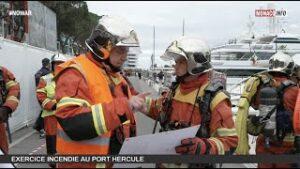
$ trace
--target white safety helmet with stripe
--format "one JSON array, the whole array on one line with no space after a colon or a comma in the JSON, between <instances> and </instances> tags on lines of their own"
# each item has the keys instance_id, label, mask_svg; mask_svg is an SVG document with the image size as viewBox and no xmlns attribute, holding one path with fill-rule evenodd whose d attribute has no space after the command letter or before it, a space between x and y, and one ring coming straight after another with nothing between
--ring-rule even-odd
<instances>
[{"instance_id":1,"label":"white safety helmet with stripe","mask_svg":"<svg viewBox=\"0 0 300 169\"><path fill-rule=\"evenodd\" d=\"M293 55L293 57L292 57L295 63L295 65L296 65L300 66L300 53L298 54Z\"/></svg>"},{"instance_id":2,"label":"white safety helmet with stripe","mask_svg":"<svg viewBox=\"0 0 300 169\"><path fill-rule=\"evenodd\" d=\"M291 56L282 52L283 51L279 51L276 53L270 58L269 63L269 68L268 72L272 73L273 72L277 72L282 73L287 75L291 75L293 71L294 67L294 62Z\"/></svg>"},{"instance_id":3,"label":"white safety helmet with stripe","mask_svg":"<svg viewBox=\"0 0 300 169\"><path fill-rule=\"evenodd\" d=\"M210 63L210 56L211 54L209 46L202 40L197 38L191 37L186 37L184 36L172 42L170 46L167 48L165 52L161 57L164 60L170 60L174 59L175 61L178 57L182 56L187 60L188 64L188 73L192 75L198 75L206 72L212 69L212 67Z\"/></svg>"},{"instance_id":4,"label":"white safety helmet with stripe","mask_svg":"<svg viewBox=\"0 0 300 169\"><path fill-rule=\"evenodd\" d=\"M55 62L66 62L67 60L67 58L62 54L56 54L52 56L51 59L51 64L53 64Z\"/></svg>"},{"instance_id":5,"label":"white safety helmet with stripe","mask_svg":"<svg viewBox=\"0 0 300 169\"><path fill-rule=\"evenodd\" d=\"M98 24L90 36L86 41L85 43L88 49L97 57L102 60L105 60L109 58L112 48L116 46L133 47L138 47L140 46L137 37L136 33L131 25L124 18L117 16L113 16L103 15L100 19Z\"/></svg>"},{"instance_id":6,"label":"white safety helmet with stripe","mask_svg":"<svg viewBox=\"0 0 300 169\"><path fill-rule=\"evenodd\" d=\"M295 63L294 71L294 75L296 75L300 80L300 54L295 54L294 56L293 54L293 59Z\"/></svg>"}]
</instances>

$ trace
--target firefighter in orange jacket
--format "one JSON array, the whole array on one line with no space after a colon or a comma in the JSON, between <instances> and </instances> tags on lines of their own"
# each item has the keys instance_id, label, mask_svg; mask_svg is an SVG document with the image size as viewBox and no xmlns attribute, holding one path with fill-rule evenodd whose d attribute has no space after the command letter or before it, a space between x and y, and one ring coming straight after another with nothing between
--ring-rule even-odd
<instances>
[{"instance_id":1,"label":"firefighter in orange jacket","mask_svg":"<svg viewBox=\"0 0 300 169\"><path fill-rule=\"evenodd\" d=\"M6 132L6 127L5 123L8 119L8 118L11 114L11 113L15 111L19 103L20 95L20 87L18 82L16 81L14 76L10 71L3 67L0 67L0 92L1 90L0 97L1 101L0 112L0 148L3 152L4 154L8 154L8 144Z\"/></svg>"},{"instance_id":2,"label":"firefighter in orange jacket","mask_svg":"<svg viewBox=\"0 0 300 169\"><path fill-rule=\"evenodd\" d=\"M86 42L86 46L90 50L86 53L81 55L58 66L55 74L56 86L55 97L57 101L57 109L55 114L58 122L57 145L57 153L60 155L71 154L78 155L99 155L118 154L123 142L126 137L136 136L136 123L133 111L142 109L145 101L145 94L141 94L133 96L126 81L120 74L120 68L126 60L129 47L139 47L139 43L135 32L131 26L124 18L104 15L100 18L99 23ZM110 164L95 164L90 163L82 164L77 163L75 164L59 164L58 167L90 168L101 167L110 167Z\"/></svg>"},{"instance_id":3,"label":"firefighter in orange jacket","mask_svg":"<svg viewBox=\"0 0 300 169\"><path fill-rule=\"evenodd\" d=\"M298 93L295 110L294 111L293 124L295 135L295 143L294 141L295 149L295 153L300 154L300 87L299 89L300 83L300 61L299 54L297 54L293 56L293 59L295 63L294 74L293 74L298 85ZM298 169L300 167L299 163L298 165Z\"/></svg>"},{"instance_id":4,"label":"firefighter in orange jacket","mask_svg":"<svg viewBox=\"0 0 300 169\"><path fill-rule=\"evenodd\" d=\"M294 82L290 80L290 76L294 67L294 62L290 56L279 51L270 58L269 69L267 73L255 75L246 82L245 89L240 100L238 114L236 122L239 138L239 142L236 153L239 154L249 154L248 137L248 133L258 137L256 144L256 154L290 154L294 149L294 142L295 140L293 128L293 116L298 90L298 88ZM291 167L291 164L274 164L262 163L257 166L260 168L286 168ZM252 117L248 117L249 106L259 110L259 115Z\"/></svg>"},{"instance_id":5,"label":"firefighter in orange jacket","mask_svg":"<svg viewBox=\"0 0 300 169\"><path fill-rule=\"evenodd\" d=\"M224 90L224 84L214 82L211 76L213 71L209 60L210 54L210 50L206 43L199 39L191 37L181 37L171 43L162 57L165 60L169 60L174 59L176 63L175 68L177 79L176 83L174 83L169 92L166 100L158 102L147 97L146 102L148 106L148 111L144 112L148 116L159 121L162 127L161 131L174 130L202 124L196 137L192 138L187 138L181 141L181 145L174 147L177 153L182 154L202 155L206 154L217 155L223 155L230 152L236 147L238 138L237 137L233 119L233 115L231 109L231 103L229 98ZM170 164L163 164L164 167L175 167ZM197 167L207 167L207 164L202 164Z\"/></svg>"},{"instance_id":6,"label":"firefighter in orange jacket","mask_svg":"<svg viewBox=\"0 0 300 169\"><path fill-rule=\"evenodd\" d=\"M52 71L52 72L44 76L42 76L37 87L36 93L37 97L37 98L43 109L42 115L41 115L44 120L46 136L47 154L50 155L55 155L56 151L56 141L57 125L57 121L55 116L54 116L56 108L56 100L54 99L55 93L55 83L53 79L54 75L54 71L57 66L58 65L66 61L66 58L62 55L53 55L51 59Z\"/></svg>"}]
</instances>

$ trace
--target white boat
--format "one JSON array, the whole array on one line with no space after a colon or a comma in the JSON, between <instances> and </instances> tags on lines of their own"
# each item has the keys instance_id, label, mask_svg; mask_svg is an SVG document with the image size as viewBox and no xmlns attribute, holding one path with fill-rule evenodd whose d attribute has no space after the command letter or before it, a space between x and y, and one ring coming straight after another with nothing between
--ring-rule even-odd
<instances>
[{"instance_id":1,"label":"white boat","mask_svg":"<svg viewBox=\"0 0 300 169\"><path fill-rule=\"evenodd\" d=\"M300 57L300 37L297 35L284 32L276 33L270 32L266 35L258 36L254 34L253 28L254 22L250 19L247 25L249 29L247 33L240 37L230 41L226 44L212 48L211 57L211 62L214 69L218 71L223 72L227 75L227 90L231 95L231 100L233 105L237 105L242 92L244 87L244 82L252 75L256 73L264 71L268 69L269 60L273 54L274 54L278 51L282 51L292 56L295 55ZM233 108L233 112L237 112L237 108ZM257 111L251 110L252 113L256 113ZM271 25L272 29L275 25Z\"/></svg>"},{"instance_id":2,"label":"white boat","mask_svg":"<svg viewBox=\"0 0 300 169\"><path fill-rule=\"evenodd\" d=\"M219 46L212 48L212 55L211 60L214 68L223 72L227 72L227 76L248 76L254 73L267 69L270 57L278 51L282 51L292 56L293 55L300 53L300 36L295 34L286 33L282 27L277 17L269 18L269 22L271 20L269 27L269 31L267 34L259 36L255 33L253 29L254 25L254 21L249 16L249 21L247 24L248 29L247 33L239 37L229 41L227 44ZM275 19L278 22L274 22Z\"/></svg>"}]
</instances>

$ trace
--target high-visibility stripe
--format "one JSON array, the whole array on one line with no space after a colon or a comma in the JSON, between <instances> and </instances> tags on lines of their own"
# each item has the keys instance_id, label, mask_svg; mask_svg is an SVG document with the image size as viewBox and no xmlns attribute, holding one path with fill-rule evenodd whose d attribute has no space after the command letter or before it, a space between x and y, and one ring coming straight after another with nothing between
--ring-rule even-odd
<instances>
[{"instance_id":1,"label":"high-visibility stripe","mask_svg":"<svg viewBox=\"0 0 300 169\"><path fill-rule=\"evenodd\" d=\"M225 93L221 92L219 92L213 99L211 102L210 106L210 110L213 111L214 111L214 110L218 105L218 104L227 99L229 99L229 98Z\"/></svg>"},{"instance_id":2,"label":"high-visibility stripe","mask_svg":"<svg viewBox=\"0 0 300 169\"><path fill-rule=\"evenodd\" d=\"M202 85L200 89L197 89L196 89L193 91L187 94L181 93L180 89L180 85L178 86L176 90L175 95L173 98L173 100L174 100L185 103L190 103L188 104L194 105L195 101L196 96L197 98L197 93L198 95L198 96L202 97L204 95L206 87L209 85L209 82L205 83L207 84ZM199 104L197 103L196 102L195 106L199 107ZM199 90L199 94L198 91L198 90Z\"/></svg>"},{"instance_id":3,"label":"high-visibility stripe","mask_svg":"<svg viewBox=\"0 0 300 169\"><path fill-rule=\"evenodd\" d=\"M76 98L65 97L63 98L58 102L57 107L58 108L68 105L69 106L75 105L89 107L91 106L90 103L85 100Z\"/></svg>"},{"instance_id":4,"label":"high-visibility stripe","mask_svg":"<svg viewBox=\"0 0 300 169\"><path fill-rule=\"evenodd\" d=\"M43 118L50 116L51 116L55 115L55 111L48 111L44 109L41 116Z\"/></svg>"},{"instance_id":5,"label":"high-visibility stripe","mask_svg":"<svg viewBox=\"0 0 300 169\"><path fill-rule=\"evenodd\" d=\"M130 120L128 120L123 123L121 124L125 125L130 124Z\"/></svg>"},{"instance_id":6,"label":"high-visibility stripe","mask_svg":"<svg viewBox=\"0 0 300 169\"><path fill-rule=\"evenodd\" d=\"M96 111L97 109L100 113L100 117L101 123L105 134L106 133L108 132L108 130L106 126L104 115L103 109L101 104L100 106L96 106Z\"/></svg>"},{"instance_id":7,"label":"high-visibility stripe","mask_svg":"<svg viewBox=\"0 0 300 169\"><path fill-rule=\"evenodd\" d=\"M46 104L52 101L51 99L47 98L42 102L42 107L45 107Z\"/></svg>"},{"instance_id":8,"label":"high-visibility stripe","mask_svg":"<svg viewBox=\"0 0 300 169\"><path fill-rule=\"evenodd\" d=\"M122 82L121 79L113 77L112 75L111 78L114 84L117 85L118 85Z\"/></svg>"},{"instance_id":9,"label":"high-visibility stripe","mask_svg":"<svg viewBox=\"0 0 300 169\"><path fill-rule=\"evenodd\" d=\"M97 163L96 166L96 168L106 168L106 164L104 163Z\"/></svg>"},{"instance_id":10,"label":"high-visibility stripe","mask_svg":"<svg viewBox=\"0 0 300 169\"><path fill-rule=\"evenodd\" d=\"M98 135L101 135L108 132L105 122L105 119L103 109L101 104L96 104L98 105L94 105L90 108L92 108L93 119L96 131Z\"/></svg>"},{"instance_id":11,"label":"high-visibility stripe","mask_svg":"<svg viewBox=\"0 0 300 169\"><path fill-rule=\"evenodd\" d=\"M212 141L216 144L218 151L218 155L224 155L225 154L225 150L223 144L219 139L212 137L208 139Z\"/></svg>"},{"instance_id":12,"label":"high-visibility stripe","mask_svg":"<svg viewBox=\"0 0 300 169\"><path fill-rule=\"evenodd\" d=\"M101 123L101 122L99 115L99 111L98 113L95 109L95 106L92 106L92 110L94 125L96 126L94 126L98 135L100 135L105 132L103 130L100 126L101 126L101 124L99 126L99 123Z\"/></svg>"},{"instance_id":13,"label":"high-visibility stripe","mask_svg":"<svg viewBox=\"0 0 300 169\"><path fill-rule=\"evenodd\" d=\"M56 88L55 82L51 81L53 82L47 83L47 84L45 88L45 90L47 94L47 96L49 99L53 99L55 96L55 86Z\"/></svg>"},{"instance_id":14,"label":"high-visibility stripe","mask_svg":"<svg viewBox=\"0 0 300 169\"><path fill-rule=\"evenodd\" d=\"M17 97L13 96L7 96L9 97L5 100L8 101L14 101L18 103L19 105L19 101Z\"/></svg>"},{"instance_id":15,"label":"high-visibility stripe","mask_svg":"<svg viewBox=\"0 0 300 169\"><path fill-rule=\"evenodd\" d=\"M74 142L78 144L94 145L99 146L104 146L109 145L110 141L110 138L106 137L99 137L101 136L92 139L80 141L75 141L73 140L68 136L67 135L64 131L60 130L58 130L57 133L58 137L62 138L65 141L70 142Z\"/></svg>"},{"instance_id":16,"label":"high-visibility stripe","mask_svg":"<svg viewBox=\"0 0 300 169\"><path fill-rule=\"evenodd\" d=\"M146 101L147 111L148 114L150 111L151 106L152 102L152 99L150 97L146 97Z\"/></svg>"},{"instance_id":17,"label":"high-visibility stripe","mask_svg":"<svg viewBox=\"0 0 300 169\"><path fill-rule=\"evenodd\" d=\"M6 85L6 89L8 89L18 84L18 83L12 80L11 80L7 82Z\"/></svg>"},{"instance_id":18,"label":"high-visibility stripe","mask_svg":"<svg viewBox=\"0 0 300 169\"><path fill-rule=\"evenodd\" d=\"M290 133L291 134L287 134L284 139L283 142L294 142L295 140L295 136L294 135Z\"/></svg>"},{"instance_id":19,"label":"high-visibility stripe","mask_svg":"<svg viewBox=\"0 0 300 169\"><path fill-rule=\"evenodd\" d=\"M218 136L222 137L233 136L237 136L237 133L235 128L230 129L226 128L220 128L216 130L218 131L217 132Z\"/></svg>"},{"instance_id":20,"label":"high-visibility stripe","mask_svg":"<svg viewBox=\"0 0 300 169\"><path fill-rule=\"evenodd\" d=\"M46 92L44 88L40 89L37 89L36 92L43 93L47 94L46 93Z\"/></svg>"}]
</instances>

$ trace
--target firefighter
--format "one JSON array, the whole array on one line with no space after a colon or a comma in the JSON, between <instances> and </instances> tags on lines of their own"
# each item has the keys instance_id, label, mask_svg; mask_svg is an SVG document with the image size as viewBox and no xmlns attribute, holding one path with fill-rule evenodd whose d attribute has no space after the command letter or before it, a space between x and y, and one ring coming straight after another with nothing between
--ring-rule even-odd
<instances>
[{"instance_id":1,"label":"firefighter","mask_svg":"<svg viewBox=\"0 0 300 169\"><path fill-rule=\"evenodd\" d=\"M56 141L57 125L57 121L54 115L55 114L56 106L56 100L54 99L55 93L55 83L53 79L54 75L54 71L57 66L58 65L66 61L66 58L62 55L53 55L51 59L52 71L52 72L44 76L42 76L39 82L36 92L37 98L43 110L42 109L42 114L41 116L44 120L46 136L47 154L50 155L55 155L56 153Z\"/></svg>"},{"instance_id":2,"label":"firefighter","mask_svg":"<svg viewBox=\"0 0 300 169\"><path fill-rule=\"evenodd\" d=\"M181 141L181 145L174 147L178 154L183 154L202 155L206 154L217 155L223 155L230 152L236 147L237 141L237 137L232 114L230 100L224 89L224 84L216 83L212 82L212 67L209 60L210 56L210 49L205 42L199 39L191 37L181 37L171 43L162 57L165 60L169 60L174 59L176 63L175 67L176 81L172 85L165 100L161 102L162 95L159 102L148 97L146 98L147 108L146 115L160 122L161 127L161 131L166 131L184 128L201 124L196 137L192 138L187 138ZM173 164L164 164L160 167L188 167L187 164L181 166L177 166ZM196 167L206 167L212 165L206 164L200 164Z\"/></svg>"},{"instance_id":3,"label":"firefighter","mask_svg":"<svg viewBox=\"0 0 300 169\"><path fill-rule=\"evenodd\" d=\"M128 51L130 47L139 47L139 43L135 32L130 24L122 17L104 15L100 19L98 24L87 41L86 39L87 52L58 66L55 73L56 87L55 98L57 102L57 109L55 114L58 122L57 145L57 154L62 155L70 154L77 155L114 155L118 154L125 138L131 137L136 135L136 123L133 111L143 109L146 94L132 95L128 84L124 78L120 75L121 67L127 58ZM73 164L58 164L58 167L86 168L105 167L111 167L111 164L79 163Z\"/></svg>"},{"instance_id":4,"label":"firefighter","mask_svg":"<svg viewBox=\"0 0 300 169\"><path fill-rule=\"evenodd\" d=\"M0 111L0 147L4 154L8 154L8 142L6 132L6 127L5 123L6 123L9 117L16 109L19 103L20 95L20 86L18 82L16 81L14 76L9 70L4 67L0 67L0 92L1 90L0 97L0 104L1 102Z\"/></svg>"},{"instance_id":5,"label":"firefighter","mask_svg":"<svg viewBox=\"0 0 300 169\"><path fill-rule=\"evenodd\" d=\"M35 75L35 82L36 88L38 85L41 77L50 73L51 71L51 66L50 59L46 58L42 59L42 67ZM36 130L40 133L40 139L41 139L45 138L44 123L44 121L42 117L41 118L42 111L41 109L39 115L34 124L33 127Z\"/></svg>"},{"instance_id":6,"label":"firefighter","mask_svg":"<svg viewBox=\"0 0 300 169\"><path fill-rule=\"evenodd\" d=\"M293 115L298 89L298 88L294 82L289 79L294 67L294 61L290 56L280 51L272 56L269 61L269 68L267 72L254 75L247 81L239 103L236 123L239 140L238 146L236 152L238 154L249 154L248 133L258 137L256 144L256 154L290 154L294 148L294 142L295 138L293 132ZM258 165L259 168L282 168L291 167L291 164L271 164L263 163ZM259 115L248 117L248 112L250 106L259 111Z\"/></svg>"},{"instance_id":7,"label":"firefighter","mask_svg":"<svg viewBox=\"0 0 300 169\"><path fill-rule=\"evenodd\" d=\"M299 87L300 83L300 61L299 54L297 54L293 56L293 59L295 63L295 66L293 76L295 80L295 81L298 85L298 93L295 110L294 111L293 120L293 125L295 137L295 143L294 141L295 149L295 153L300 154L300 91ZM296 164L298 165L295 167L299 168L300 166L300 164Z\"/></svg>"}]
</instances>

